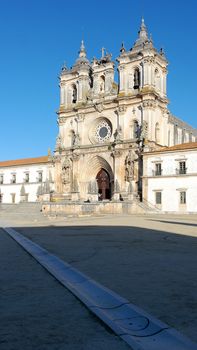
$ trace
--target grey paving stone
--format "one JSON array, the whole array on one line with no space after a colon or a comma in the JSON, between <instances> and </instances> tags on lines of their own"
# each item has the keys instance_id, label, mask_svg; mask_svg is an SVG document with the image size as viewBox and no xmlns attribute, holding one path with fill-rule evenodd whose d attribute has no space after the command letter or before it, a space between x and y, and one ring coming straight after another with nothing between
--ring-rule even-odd
<instances>
[{"instance_id":1,"label":"grey paving stone","mask_svg":"<svg viewBox=\"0 0 197 350\"><path fill-rule=\"evenodd\" d=\"M134 350L152 350L157 349L166 350L170 349L175 350L197 350L197 344L195 344L173 329L169 329L169 326L156 319L134 305L130 304L118 295L82 274L77 269L68 269L68 264L59 259L19 233L11 228L5 228L6 232L39 262L42 255L42 260L41 264L67 288L75 295L116 333L131 345ZM118 309L116 319L111 318L111 309ZM126 312L120 307L122 302L125 304ZM71 279L69 274L70 270L72 270ZM126 334L130 337L125 338Z\"/></svg>"},{"instance_id":2,"label":"grey paving stone","mask_svg":"<svg viewBox=\"0 0 197 350\"><path fill-rule=\"evenodd\" d=\"M108 349L123 350L130 349L127 345L103 326L72 294L67 291L30 256L0 229L0 319L0 350L7 350L94 350Z\"/></svg>"},{"instance_id":3,"label":"grey paving stone","mask_svg":"<svg viewBox=\"0 0 197 350\"><path fill-rule=\"evenodd\" d=\"M64 224L59 222L60 227L39 227L35 228L23 227L20 231L78 269L117 293L181 332L197 342L197 297L196 293L197 287L197 229L197 222L196 217L157 216L141 217L133 217L123 216L121 217L95 218L68 220Z\"/></svg>"}]
</instances>

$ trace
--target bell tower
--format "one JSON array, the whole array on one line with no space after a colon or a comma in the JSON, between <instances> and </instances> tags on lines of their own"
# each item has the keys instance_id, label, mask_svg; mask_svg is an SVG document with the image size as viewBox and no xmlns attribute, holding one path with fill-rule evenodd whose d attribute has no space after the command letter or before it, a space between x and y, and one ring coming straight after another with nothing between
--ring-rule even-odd
<instances>
[{"instance_id":1,"label":"bell tower","mask_svg":"<svg viewBox=\"0 0 197 350\"><path fill-rule=\"evenodd\" d=\"M148 31L144 21L144 19L142 19L137 39L131 49L127 51L122 43L120 54L117 59L118 63L119 81L119 89L118 98L128 100L133 104L133 109L135 112L133 123L137 123L144 129L148 140L161 144L167 144L167 137L166 128L168 119L167 116L167 106L168 102L166 92L166 87L167 67L168 63L162 49L159 51L154 47L152 37L148 35Z\"/></svg>"},{"instance_id":2,"label":"bell tower","mask_svg":"<svg viewBox=\"0 0 197 350\"><path fill-rule=\"evenodd\" d=\"M68 69L64 66L61 73L60 78L60 110L71 109L77 105L86 102L87 96L91 85L90 76L91 67L89 62L86 56L86 52L83 40L82 40L78 58L72 68Z\"/></svg>"},{"instance_id":3,"label":"bell tower","mask_svg":"<svg viewBox=\"0 0 197 350\"><path fill-rule=\"evenodd\" d=\"M114 63L111 59L111 55L107 53L105 53L105 49L103 47L102 50L102 56L99 60L95 58L93 59L92 66L93 88L93 97L97 99L99 99L103 98L108 95L110 95L114 87Z\"/></svg>"},{"instance_id":4,"label":"bell tower","mask_svg":"<svg viewBox=\"0 0 197 350\"><path fill-rule=\"evenodd\" d=\"M148 88L154 91L158 95L164 98L166 97L166 91L167 61L164 54L163 49L159 52L154 48L152 39L151 35L149 38L147 29L143 19L138 33L138 37L133 47L128 51L125 50L123 43L120 51L120 55L117 59L118 63L119 79L119 93L123 95L135 95L146 90Z\"/></svg>"}]
</instances>

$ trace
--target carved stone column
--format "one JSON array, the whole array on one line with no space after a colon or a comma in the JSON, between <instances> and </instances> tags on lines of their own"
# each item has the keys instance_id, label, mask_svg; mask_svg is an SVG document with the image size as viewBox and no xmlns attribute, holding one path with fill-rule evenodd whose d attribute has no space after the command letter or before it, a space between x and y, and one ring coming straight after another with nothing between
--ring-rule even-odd
<instances>
[{"instance_id":1,"label":"carved stone column","mask_svg":"<svg viewBox=\"0 0 197 350\"><path fill-rule=\"evenodd\" d=\"M113 165L114 181L114 188L113 199L115 200L119 200L120 198L120 191L119 180L117 172L118 167L117 166L118 161L119 163L119 159L122 155L122 152L123 151L114 149L111 154L111 155L113 159Z\"/></svg>"},{"instance_id":2,"label":"carved stone column","mask_svg":"<svg viewBox=\"0 0 197 350\"><path fill-rule=\"evenodd\" d=\"M74 152L73 152L71 157L72 161L72 175L71 192L71 200L74 201L78 201L80 197L80 193L79 180L79 174L78 163L80 156L78 153Z\"/></svg>"}]
</instances>

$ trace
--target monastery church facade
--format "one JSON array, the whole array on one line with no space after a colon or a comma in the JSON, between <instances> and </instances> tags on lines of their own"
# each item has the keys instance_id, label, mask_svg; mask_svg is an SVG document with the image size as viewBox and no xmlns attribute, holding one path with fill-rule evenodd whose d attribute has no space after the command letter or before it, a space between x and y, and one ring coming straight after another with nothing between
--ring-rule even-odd
<instances>
[{"instance_id":1,"label":"monastery church facade","mask_svg":"<svg viewBox=\"0 0 197 350\"><path fill-rule=\"evenodd\" d=\"M142 20L137 40L129 51L122 45L119 55L116 60L117 66L110 55L103 48L101 59L94 58L91 63L87 58L85 47L82 40L78 58L71 68L63 67L60 76L60 106L58 112L59 133L57 137L54 154L47 157L16 161L0 162L0 198L3 203L10 202L50 200L54 203L120 201L124 202L137 200L139 201L148 200L147 179L147 156L163 150L169 150L177 145L186 144L191 144L197 158L197 134L195 129L172 115L168 109L168 103L166 82L168 62L162 49L159 51L154 47L152 39L148 34L144 21ZM115 67L118 72L118 84L114 81ZM146 152L146 166L143 172L143 157ZM31 171L34 167L34 177L30 182ZM151 205L155 205L154 198L150 196ZM162 188L162 175L159 182ZM158 157L154 162L159 163ZM17 178L21 177L18 183Z\"/></svg>"}]
</instances>

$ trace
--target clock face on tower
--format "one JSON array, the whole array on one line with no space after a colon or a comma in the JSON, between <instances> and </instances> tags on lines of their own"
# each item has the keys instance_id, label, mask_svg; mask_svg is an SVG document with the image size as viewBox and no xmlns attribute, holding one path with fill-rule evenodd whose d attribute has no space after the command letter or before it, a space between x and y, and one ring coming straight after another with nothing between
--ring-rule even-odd
<instances>
[{"instance_id":1,"label":"clock face on tower","mask_svg":"<svg viewBox=\"0 0 197 350\"><path fill-rule=\"evenodd\" d=\"M105 142L109 140L112 134L112 132L110 124L105 120L103 120L97 125L95 134L96 138L96 140L100 143L101 143Z\"/></svg>"}]
</instances>

